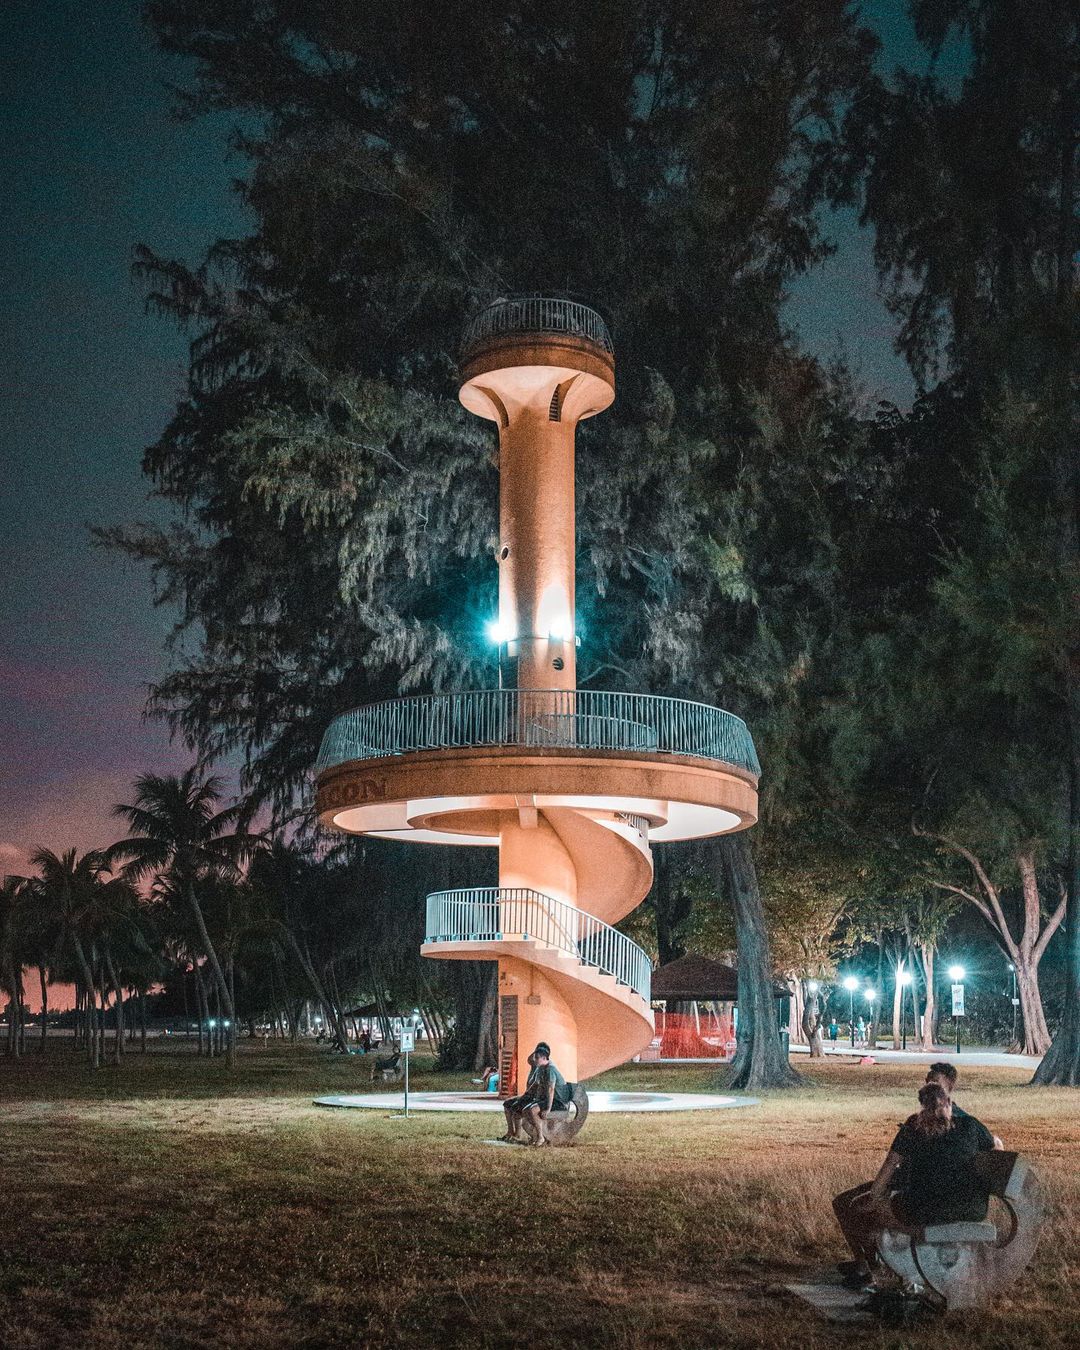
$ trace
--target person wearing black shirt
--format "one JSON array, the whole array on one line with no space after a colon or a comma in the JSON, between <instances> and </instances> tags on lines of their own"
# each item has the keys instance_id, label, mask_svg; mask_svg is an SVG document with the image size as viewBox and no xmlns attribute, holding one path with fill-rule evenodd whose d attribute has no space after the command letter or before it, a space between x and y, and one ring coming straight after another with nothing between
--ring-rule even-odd
<instances>
[{"instance_id":1,"label":"person wearing black shirt","mask_svg":"<svg viewBox=\"0 0 1080 1350\"><path fill-rule=\"evenodd\" d=\"M994 1150L996 1141L983 1124L965 1113L955 1114L950 1096L938 1083L927 1083L919 1090L920 1111L902 1124L878 1173L866 1194L846 1211L843 1234L867 1272L850 1271L847 1282L864 1281L877 1264L877 1240L885 1228L914 1232L933 1224L986 1219L989 1195L978 1179L971 1164L979 1153Z\"/></svg>"},{"instance_id":2,"label":"person wearing black shirt","mask_svg":"<svg viewBox=\"0 0 1080 1350\"><path fill-rule=\"evenodd\" d=\"M833 1202L834 1213L855 1260L838 1263L838 1268L851 1286L860 1286L866 1282L877 1263L876 1238L884 1224L880 1220L880 1214L876 1215L876 1227L868 1221L867 1208L876 1209L872 1194L876 1182L865 1182L836 1196ZM946 1061L929 1065L925 1084L939 1087L950 1100L958 1076L956 1067ZM992 1141L990 1146L999 1150L1003 1147L1001 1140L989 1133L981 1123L952 1103L951 1118L958 1126L967 1120ZM887 1194L900 1194L905 1190L904 1153L898 1153L899 1161L888 1181ZM901 1142L904 1126L895 1138L905 1149L910 1141L906 1135ZM867 1231L872 1232L873 1240L868 1246L866 1239Z\"/></svg>"}]
</instances>

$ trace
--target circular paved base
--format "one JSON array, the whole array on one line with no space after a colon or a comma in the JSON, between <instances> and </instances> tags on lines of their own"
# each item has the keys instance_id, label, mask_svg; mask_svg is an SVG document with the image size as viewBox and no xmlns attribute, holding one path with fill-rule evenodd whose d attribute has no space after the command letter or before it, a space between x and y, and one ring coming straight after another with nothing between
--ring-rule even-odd
<instances>
[{"instance_id":1,"label":"circular paved base","mask_svg":"<svg viewBox=\"0 0 1080 1350\"><path fill-rule=\"evenodd\" d=\"M715 1110L760 1104L757 1099L711 1094L589 1091L590 1113L625 1113ZM477 1092L421 1092L409 1094L409 1112L501 1112L502 1100L492 1094ZM331 1107L400 1111L404 1109L404 1093L394 1092L319 1097L314 1100L316 1105Z\"/></svg>"}]
</instances>

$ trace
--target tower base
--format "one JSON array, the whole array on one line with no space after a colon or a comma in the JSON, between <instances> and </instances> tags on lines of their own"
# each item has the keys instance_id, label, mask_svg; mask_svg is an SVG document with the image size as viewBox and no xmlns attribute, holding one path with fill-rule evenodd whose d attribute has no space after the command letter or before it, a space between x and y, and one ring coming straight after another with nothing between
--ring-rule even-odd
<instances>
[{"instance_id":1,"label":"tower base","mask_svg":"<svg viewBox=\"0 0 1080 1350\"><path fill-rule=\"evenodd\" d=\"M578 1036L576 1020L567 1002L551 978L536 966L516 958L504 957L498 963L500 1083L502 1095L515 1095L524 1091L530 1069L527 1059L538 1042L545 1041L551 1048L551 1060L569 1082L576 1082L578 1074Z\"/></svg>"}]
</instances>

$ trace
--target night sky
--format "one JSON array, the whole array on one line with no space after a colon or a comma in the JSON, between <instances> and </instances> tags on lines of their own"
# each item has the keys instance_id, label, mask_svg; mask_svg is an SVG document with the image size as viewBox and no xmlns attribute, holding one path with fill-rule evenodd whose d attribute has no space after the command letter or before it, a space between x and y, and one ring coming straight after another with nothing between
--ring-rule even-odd
<instances>
[{"instance_id":1,"label":"night sky","mask_svg":"<svg viewBox=\"0 0 1080 1350\"><path fill-rule=\"evenodd\" d=\"M92 546L86 525L155 517L139 468L142 450L164 427L183 379L187 340L163 321L144 315L141 295L128 276L132 248L139 241L167 254L195 261L212 239L244 230L243 215L228 185L244 166L228 156L226 123L177 124L170 119L166 81L183 79L184 70L155 52L130 0L6 0L0 10L3 184L0 313L2 319L0 551L3 581L0 604L0 873L23 870L29 849L101 846L116 837L108 812L140 771L175 769L188 761L162 728L140 718L148 684L163 672L170 614L153 608L147 573ZM860 371L872 395L908 404L912 386L892 347L893 325L876 295L869 239L846 213L829 220L839 254L793 292L788 315L809 350L829 355L840 336L844 354ZM913 62L916 51L899 0L877 0L865 9L886 40L885 64Z\"/></svg>"}]
</instances>

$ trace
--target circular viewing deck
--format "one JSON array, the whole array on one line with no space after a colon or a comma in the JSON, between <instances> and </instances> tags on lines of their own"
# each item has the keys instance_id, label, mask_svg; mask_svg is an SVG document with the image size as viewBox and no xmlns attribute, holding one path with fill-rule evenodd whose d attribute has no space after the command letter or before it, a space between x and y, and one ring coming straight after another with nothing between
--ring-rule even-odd
<instances>
[{"instance_id":1,"label":"circular viewing deck","mask_svg":"<svg viewBox=\"0 0 1080 1350\"><path fill-rule=\"evenodd\" d=\"M613 357L614 350L610 334L602 317L590 307L566 299L545 297L522 297L497 299L477 313L469 323L463 335L460 354L461 365L466 365L482 350L507 338L519 339L524 335L563 336L591 343Z\"/></svg>"},{"instance_id":2,"label":"circular viewing deck","mask_svg":"<svg viewBox=\"0 0 1080 1350\"><path fill-rule=\"evenodd\" d=\"M316 765L319 814L328 825L355 832L449 843L494 843L498 832L484 813L529 802L537 806L568 805L634 814L647 823L650 840L691 838L745 827L756 819L756 789L760 768L750 734L741 719L720 709L688 701L656 696L586 690L523 690L509 689L405 697L354 709L335 718L325 734Z\"/></svg>"},{"instance_id":3,"label":"circular viewing deck","mask_svg":"<svg viewBox=\"0 0 1080 1350\"><path fill-rule=\"evenodd\" d=\"M620 751L715 760L740 769L757 779L760 767L750 734L741 718L708 705L659 696L586 690L531 690L502 689L404 697L354 709L337 716L325 733L316 764L316 774L350 761L398 756L422 751L493 746L535 749Z\"/></svg>"}]
</instances>

